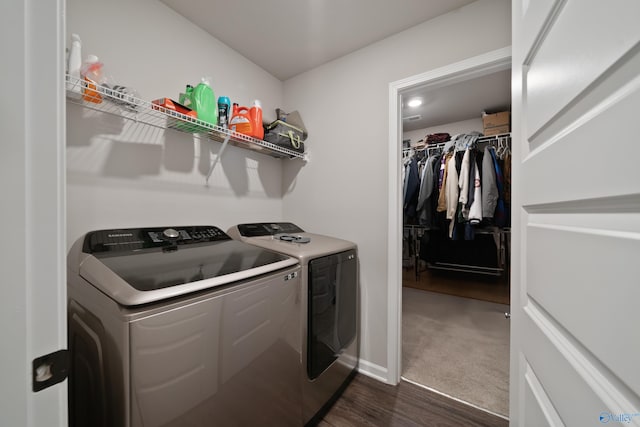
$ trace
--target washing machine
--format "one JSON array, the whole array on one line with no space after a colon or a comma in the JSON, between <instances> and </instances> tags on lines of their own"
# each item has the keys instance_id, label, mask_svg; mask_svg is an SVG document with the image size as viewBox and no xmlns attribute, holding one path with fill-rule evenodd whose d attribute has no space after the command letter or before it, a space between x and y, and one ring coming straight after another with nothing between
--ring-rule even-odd
<instances>
[{"instance_id":1,"label":"washing machine","mask_svg":"<svg viewBox=\"0 0 640 427\"><path fill-rule=\"evenodd\" d=\"M68 342L71 358L69 382L69 426L125 427L299 426L302 415L300 343L301 313L301 271L298 259L231 239L226 233L214 226L183 226L175 227L115 229L92 231L76 241L68 255Z\"/></svg>"},{"instance_id":2,"label":"washing machine","mask_svg":"<svg viewBox=\"0 0 640 427\"><path fill-rule=\"evenodd\" d=\"M303 374L302 384L303 422L307 424L316 422L339 395L357 370L359 355L358 328L358 264L356 244L342 239L306 232L295 224L283 222L273 223L250 223L237 225L226 231L231 237L255 246L275 251L298 259L302 268L302 282L303 302L301 314L303 327L301 331Z\"/></svg>"}]
</instances>

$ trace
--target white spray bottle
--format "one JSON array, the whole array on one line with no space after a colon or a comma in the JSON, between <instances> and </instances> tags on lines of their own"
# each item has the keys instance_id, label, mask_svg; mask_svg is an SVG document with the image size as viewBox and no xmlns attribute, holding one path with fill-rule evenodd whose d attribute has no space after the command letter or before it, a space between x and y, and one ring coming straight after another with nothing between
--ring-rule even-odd
<instances>
[{"instance_id":1,"label":"white spray bottle","mask_svg":"<svg viewBox=\"0 0 640 427\"><path fill-rule=\"evenodd\" d=\"M82 97L81 86L81 68L82 64L81 53L81 42L80 37L76 34L72 34L71 38L72 40L67 66L67 71L69 78L67 81L67 89L69 97L79 99Z\"/></svg>"}]
</instances>

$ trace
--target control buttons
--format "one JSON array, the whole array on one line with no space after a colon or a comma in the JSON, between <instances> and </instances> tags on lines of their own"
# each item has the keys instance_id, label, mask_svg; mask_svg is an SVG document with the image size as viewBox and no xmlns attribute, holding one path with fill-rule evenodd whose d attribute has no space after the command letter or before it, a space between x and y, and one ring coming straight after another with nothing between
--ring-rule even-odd
<instances>
[{"instance_id":1,"label":"control buttons","mask_svg":"<svg viewBox=\"0 0 640 427\"><path fill-rule=\"evenodd\" d=\"M180 235L178 231L172 228L167 228L169 229L166 229L162 232L163 236L164 237L168 239L177 239L179 236Z\"/></svg>"},{"instance_id":2,"label":"control buttons","mask_svg":"<svg viewBox=\"0 0 640 427\"><path fill-rule=\"evenodd\" d=\"M298 277L298 272L293 272L284 276L284 280L286 281L291 280L297 277Z\"/></svg>"},{"instance_id":3,"label":"control buttons","mask_svg":"<svg viewBox=\"0 0 640 427\"><path fill-rule=\"evenodd\" d=\"M283 234L276 236L276 238L282 241L284 241L294 243L309 243L311 239L308 237L302 236L298 236L287 234Z\"/></svg>"}]
</instances>

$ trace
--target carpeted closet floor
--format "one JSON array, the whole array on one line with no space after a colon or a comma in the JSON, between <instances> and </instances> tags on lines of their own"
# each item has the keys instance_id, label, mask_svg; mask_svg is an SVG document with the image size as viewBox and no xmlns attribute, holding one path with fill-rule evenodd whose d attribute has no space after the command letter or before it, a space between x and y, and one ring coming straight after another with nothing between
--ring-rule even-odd
<instances>
[{"instance_id":1,"label":"carpeted closet floor","mask_svg":"<svg viewBox=\"0 0 640 427\"><path fill-rule=\"evenodd\" d=\"M509 320L504 317L509 310L508 305L405 287L403 289L403 377L407 379L501 415L508 416L509 346Z\"/></svg>"}]
</instances>

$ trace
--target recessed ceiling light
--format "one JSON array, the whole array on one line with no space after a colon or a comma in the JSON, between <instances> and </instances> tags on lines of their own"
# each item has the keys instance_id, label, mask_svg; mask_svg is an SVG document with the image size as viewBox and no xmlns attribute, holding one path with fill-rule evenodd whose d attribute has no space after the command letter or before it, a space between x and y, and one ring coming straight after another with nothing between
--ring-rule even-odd
<instances>
[{"instance_id":1,"label":"recessed ceiling light","mask_svg":"<svg viewBox=\"0 0 640 427\"><path fill-rule=\"evenodd\" d=\"M407 105L410 107L417 107L421 105L422 104L422 100L418 98L414 98L414 99L409 100Z\"/></svg>"}]
</instances>

